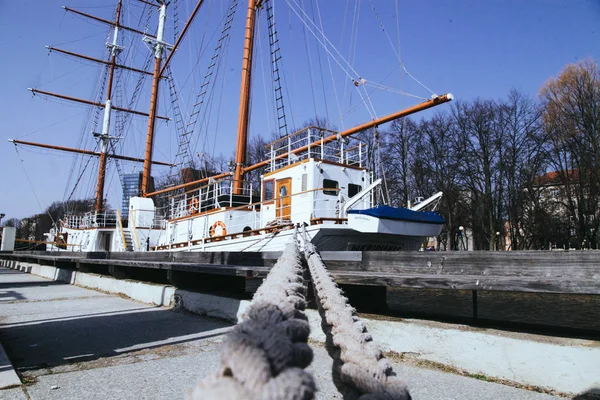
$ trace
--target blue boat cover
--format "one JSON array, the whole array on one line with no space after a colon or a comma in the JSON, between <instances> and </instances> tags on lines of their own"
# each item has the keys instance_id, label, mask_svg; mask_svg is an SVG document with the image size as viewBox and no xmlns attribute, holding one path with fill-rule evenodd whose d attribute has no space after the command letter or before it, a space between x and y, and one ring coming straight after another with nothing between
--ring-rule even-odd
<instances>
[{"instance_id":1,"label":"blue boat cover","mask_svg":"<svg viewBox=\"0 0 600 400\"><path fill-rule=\"evenodd\" d=\"M401 220L433 224L444 224L445 220L436 212L414 211L406 208L398 207L400 208L390 207L385 205L381 205L376 207L363 210L349 210L348 214L361 214L379 218L382 219Z\"/></svg>"}]
</instances>

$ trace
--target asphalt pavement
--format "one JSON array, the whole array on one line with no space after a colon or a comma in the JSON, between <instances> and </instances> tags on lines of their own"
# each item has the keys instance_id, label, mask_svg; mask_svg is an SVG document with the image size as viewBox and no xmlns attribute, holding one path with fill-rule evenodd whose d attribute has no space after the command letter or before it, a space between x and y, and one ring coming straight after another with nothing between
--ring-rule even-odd
<instances>
[{"instance_id":1,"label":"asphalt pavement","mask_svg":"<svg viewBox=\"0 0 600 400\"><path fill-rule=\"evenodd\" d=\"M216 370L219 360L219 347L224 337L231 328L229 323L184 312L148 305L116 296L53 281L0 267L0 342L23 382L21 386L0 390L0 400L75 399L183 399L187 390L203 377ZM400 362L394 362L393 369L408 383L412 398L417 399L550 399L558 397L427 368L419 368ZM342 399L331 381L331 361L325 349L314 345L315 358L309 369L316 379L319 389L317 399Z\"/></svg>"}]
</instances>

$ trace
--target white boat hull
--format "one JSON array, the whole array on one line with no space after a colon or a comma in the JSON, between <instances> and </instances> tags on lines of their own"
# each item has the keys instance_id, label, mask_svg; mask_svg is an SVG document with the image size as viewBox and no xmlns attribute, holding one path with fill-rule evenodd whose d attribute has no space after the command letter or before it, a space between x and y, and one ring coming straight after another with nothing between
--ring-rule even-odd
<instances>
[{"instance_id":1,"label":"white boat hull","mask_svg":"<svg viewBox=\"0 0 600 400\"><path fill-rule=\"evenodd\" d=\"M348 214L348 226L357 231L365 233L391 234L404 236L406 235L427 237L439 235L443 227L443 224L439 224L390 219L382 218L378 218L373 216L361 214Z\"/></svg>"}]
</instances>

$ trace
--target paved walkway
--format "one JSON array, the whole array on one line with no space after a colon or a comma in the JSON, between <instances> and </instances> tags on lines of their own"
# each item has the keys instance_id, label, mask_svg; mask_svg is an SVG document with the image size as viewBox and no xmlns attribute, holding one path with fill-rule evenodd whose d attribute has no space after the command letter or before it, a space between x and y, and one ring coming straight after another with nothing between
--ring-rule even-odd
<instances>
[{"instance_id":1,"label":"paved walkway","mask_svg":"<svg viewBox=\"0 0 600 400\"><path fill-rule=\"evenodd\" d=\"M219 346L231 326L224 322L187 313L154 307L119 297L56 282L0 267L0 342L25 383L20 387L0 390L0 400L31 399L182 399L186 391L199 379L216 369L219 357ZM414 399L553 399L551 396L429 369L417 368L400 363L394 365L394 370L407 381ZM341 399L330 380L331 361L324 349L316 347L314 361L310 368L316 379L320 390L317 399Z\"/></svg>"}]
</instances>

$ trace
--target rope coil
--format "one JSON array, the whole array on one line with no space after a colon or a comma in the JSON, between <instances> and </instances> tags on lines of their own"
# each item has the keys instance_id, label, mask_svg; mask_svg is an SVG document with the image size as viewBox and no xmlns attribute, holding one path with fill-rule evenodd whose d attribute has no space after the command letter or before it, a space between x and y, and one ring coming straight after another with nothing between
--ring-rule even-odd
<instances>
[{"instance_id":1,"label":"rope coil","mask_svg":"<svg viewBox=\"0 0 600 400\"><path fill-rule=\"evenodd\" d=\"M302 256L294 243L290 243L255 294L248 310L242 317L242 322L235 327L221 347L221 363L218 373L201 381L188 396L189 399L283 399L306 400L314 398L316 387L313 377L303 369L312 362L313 354L307 343L310 329L307 318L304 313L305 305L305 287L303 277Z\"/></svg>"}]
</instances>

